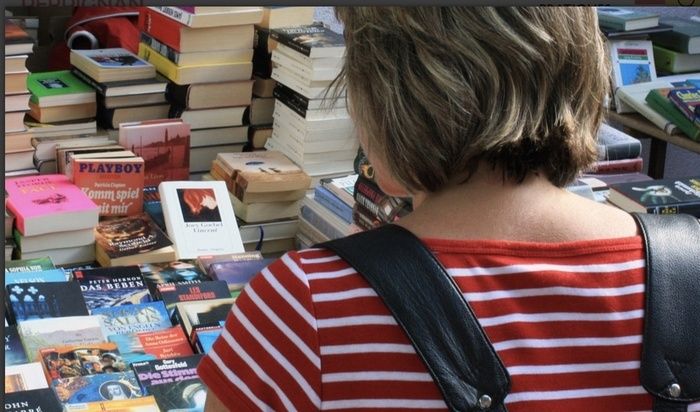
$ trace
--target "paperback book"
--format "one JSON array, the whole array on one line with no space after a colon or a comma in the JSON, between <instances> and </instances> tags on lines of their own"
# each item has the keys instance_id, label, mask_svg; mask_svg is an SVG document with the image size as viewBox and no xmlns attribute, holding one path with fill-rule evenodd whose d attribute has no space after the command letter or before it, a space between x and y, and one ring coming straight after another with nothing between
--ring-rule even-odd
<instances>
[{"instance_id":1,"label":"paperback book","mask_svg":"<svg viewBox=\"0 0 700 412\"><path fill-rule=\"evenodd\" d=\"M21 340L18 333L16 325L5 325L4 363L5 367L10 366L28 363L29 361L24 351Z\"/></svg>"},{"instance_id":2,"label":"paperback book","mask_svg":"<svg viewBox=\"0 0 700 412\"><path fill-rule=\"evenodd\" d=\"M57 347L49 347L40 350L39 355L41 361L47 378L50 382L56 379L90 375L105 373L123 372L127 370L127 366L121 359L118 349L114 343L99 343L101 344L80 345Z\"/></svg>"},{"instance_id":3,"label":"paperback book","mask_svg":"<svg viewBox=\"0 0 700 412\"><path fill-rule=\"evenodd\" d=\"M92 402L118 400L137 398L143 396L141 389L137 382L136 377L132 371L121 372L92 375L79 376L66 378L60 378L53 381L52 386L60 401L65 404L74 404Z\"/></svg>"},{"instance_id":4,"label":"paperback book","mask_svg":"<svg viewBox=\"0 0 700 412\"><path fill-rule=\"evenodd\" d=\"M31 93L30 102L38 105L44 107L62 106L96 102L95 93L94 89L67 70L62 71L40 72L31 73L27 80L27 88Z\"/></svg>"},{"instance_id":5,"label":"paperback book","mask_svg":"<svg viewBox=\"0 0 700 412\"><path fill-rule=\"evenodd\" d=\"M31 362L37 360L40 349L53 346L63 346L89 344L101 343L107 341L102 331L100 320L99 316L70 316L60 318L60 320L53 318L41 319L24 321L18 323L18 332L24 346L26 355Z\"/></svg>"},{"instance_id":6,"label":"paperback book","mask_svg":"<svg viewBox=\"0 0 700 412\"><path fill-rule=\"evenodd\" d=\"M12 284L41 283L39 282L64 282L68 280L65 272L61 269L49 269L45 270L28 272L10 272L5 274L5 286Z\"/></svg>"},{"instance_id":7,"label":"paperback book","mask_svg":"<svg viewBox=\"0 0 700 412\"><path fill-rule=\"evenodd\" d=\"M93 49L83 50L73 49L70 53L70 63L78 69L96 81L103 82L154 78L157 74L154 66L140 58L135 54L123 48L107 48L105 49Z\"/></svg>"},{"instance_id":8,"label":"paperback book","mask_svg":"<svg viewBox=\"0 0 700 412\"><path fill-rule=\"evenodd\" d=\"M200 354L195 354L188 356L175 358L163 359L132 363L132 367L136 375L141 386L146 393L150 393L150 389L155 385L173 384L179 381L184 380L197 379L197 374L196 369L203 356Z\"/></svg>"},{"instance_id":9,"label":"paperback book","mask_svg":"<svg viewBox=\"0 0 700 412\"><path fill-rule=\"evenodd\" d=\"M157 289L158 285L169 284L184 284L197 283L211 280L206 273L202 271L192 263L185 261L173 261L169 262L144 264L139 265L140 270L152 296L158 296Z\"/></svg>"},{"instance_id":10,"label":"paperback book","mask_svg":"<svg viewBox=\"0 0 700 412\"><path fill-rule=\"evenodd\" d=\"M243 252L244 248L239 234L238 227L225 183L217 181L210 182L182 181L180 182L162 182L159 186L159 191L168 234L170 238L174 243L178 259L196 259L199 255Z\"/></svg>"},{"instance_id":11,"label":"paperback book","mask_svg":"<svg viewBox=\"0 0 700 412\"><path fill-rule=\"evenodd\" d=\"M136 304L149 302L152 300L138 266L137 265L79 270L73 272L74 278L79 284L89 311L97 308Z\"/></svg>"},{"instance_id":12,"label":"paperback book","mask_svg":"<svg viewBox=\"0 0 700 412\"><path fill-rule=\"evenodd\" d=\"M341 58L345 50L345 44L343 36L320 24L313 24L309 25L278 28L270 30L270 37L275 40L293 49L302 54L311 58L324 57L334 57Z\"/></svg>"},{"instance_id":13,"label":"paperback book","mask_svg":"<svg viewBox=\"0 0 700 412\"><path fill-rule=\"evenodd\" d=\"M209 269L209 275L214 279L225 281L230 291L234 291L242 289L253 277L275 260L274 258L264 258L256 260L220 262L212 263Z\"/></svg>"},{"instance_id":14,"label":"paperback book","mask_svg":"<svg viewBox=\"0 0 700 412\"><path fill-rule=\"evenodd\" d=\"M90 402L71 404L64 404L65 412L161 412L157 405L153 396L144 396L136 398Z\"/></svg>"},{"instance_id":15,"label":"paperback book","mask_svg":"<svg viewBox=\"0 0 700 412\"><path fill-rule=\"evenodd\" d=\"M14 323L30 320L52 318L89 315L87 308L78 284L64 281L65 282L34 282L18 284L10 284L6 285L8 308L8 317Z\"/></svg>"},{"instance_id":16,"label":"paperback book","mask_svg":"<svg viewBox=\"0 0 700 412\"><path fill-rule=\"evenodd\" d=\"M111 335L106 338L116 344L125 362L130 365L136 362L192 355L193 353L192 348L182 328L178 325L156 331Z\"/></svg>"},{"instance_id":17,"label":"paperback book","mask_svg":"<svg viewBox=\"0 0 700 412\"><path fill-rule=\"evenodd\" d=\"M175 252L171 242L164 233L152 220L146 213L110 220L104 220L95 227L96 253L96 258L101 265L106 267L113 266L141 264L175 260Z\"/></svg>"},{"instance_id":18,"label":"paperback book","mask_svg":"<svg viewBox=\"0 0 700 412\"><path fill-rule=\"evenodd\" d=\"M169 314L167 320L174 310L175 306L178 302L194 301L214 299L231 297L227 283L223 280L214 280L210 281L206 281L194 284L163 284L158 286L158 293L163 303L166 307Z\"/></svg>"},{"instance_id":19,"label":"paperback book","mask_svg":"<svg viewBox=\"0 0 700 412\"><path fill-rule=\"evenodd\" d=\"M14 392L5 391L4 398L4 412L40 412L59 411L63 408L58 399L55 393L52 389L46 387L44 388Z\"/></svg>"},{"instance_id":20,"label":"paperback book","mask_svg":"<svg viewBox=\"0 0 700 412\"><path fill-rule=\"evenodd\" d=\"M14 260L5 262L5 273L6 277L9 273L24 272L30 272L47 270L56 268L54 264L49 256L44 257L26 260Z\"/></svg>"},{"instance_id":21,"label":"paperback book","mask_svg":"<svg viewBox=\"0 0 700 412\"><path fill-rule=\"evenodd\" d=\"M177 303L171 320L175 323L180 324L189 340L192 344L192 333L195 326L209 326L216 325L225 320L230 311L232 306L236 298L222 298L220 299L215 299L200 301L181 302Z\"/></svg>"},{"instance_id":22,"label":"paperback book","mask_svg":"<svg viewBox=\"0 0 700 412\"><path fill-rule=\"evenodd\" d=\"M144 161L142 157L118 158L112 159L106 158L89 159L79 158L73 160L73 182L87 194L100 208L100 216L130 216L141 213L143 209Z\"/></svg>"},{"instance_id":23,"label":"paperback book","mask_svg":"<svg viewBox=\"0 0 700 412\"><path fill-rule=\"evenodd\" d=\"M4 394L6 394L37 389L48 388L48 384L42 370L41 364L37 362L9 366L5 367Z\"/></svg>"},{"instance_id":24,"label":"paperback book","mask_svg":"<svg viewBox=\"0 0 700 412\"><path fill-rule=\"evenodd\" d=\"M215 255L203 255L198 257L196 262L199 269L206 273L209 269L212 263L221 262L234 261L238 261L259 260L263 258L262 253L258 251L251 252L247 252L229 254Z\"/></svg>"},{"instance_id":25,"label":"paperback book","mask_svg":"<svg viewBox=\"0 0 700 412\"><path fill-rule=\"evenodd\" d=\"M700 176L672 179L659 179L655 181L623 183L610 185L610 193L608 199L611 203L629 212L635 212L659 214L671 214L686 213L700 218Z\"/></svg>"},{"instance_id":26,"label":"paperback book","mask_svg":"<svg viewBox=\"0 0 700 412\"><path fill-rule=\"evenodd\" d=\"M138 304L96 308L91 311L91 315L99 315L102 319L103 331L105 336L143 332L147 332L165 329L172 326L169 315L163 302L158 301L144 303Z\"/></svg>"}]
</instances>

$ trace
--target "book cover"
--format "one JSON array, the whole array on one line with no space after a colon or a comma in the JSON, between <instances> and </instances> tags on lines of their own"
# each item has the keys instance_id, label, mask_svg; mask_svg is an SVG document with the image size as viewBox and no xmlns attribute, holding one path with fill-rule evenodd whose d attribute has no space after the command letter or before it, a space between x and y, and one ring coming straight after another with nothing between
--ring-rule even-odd
<instances>
[{"instance_id":1,"label":"book cover","mask_svg":"<svg viewBox=\"0 0 700 412\"><path fill-rule=\"evenodd\" d=\"M38 357L39 350L46 347L55 346L63 346L100 343L105 342L106 338L102 332L99 316L68 316L70 317L40 319L24 321L18 323L18 332L24 346L26 355L30 361L35 361Z\"/></svg>"},{"instance_id":2,"label":"book cover","mask_svg":"<svg viewBox=\"0 0 700 412\"><path fill-rule=\"evenodd\" d=\"M6 285L8 308L8 317L16 323L29 320L39 319L89 315L86 303L81 293L79 285L74 282L67 282L34 282L18 284L10 284Z\"/></svg>"},{"instance_id":3,"label":"book cover","mask_svg":"<svg viewBox=\"0 0 700 412\"><path fill-rule=\"evenodd\" d=\"M31 73L28 77L27 82L27 89L32 93L29 101L42 107L47 107L69 105L74 105L84 103L96 103L95 90L67 70L62 71L40 72Z\"/></svg>"},{"instance_id":4,"label":"book cover","mask_svg":"<svg viewBox=\"0 0 700 412\"><path fill-rule=\"evenodd\" d=\"M144 165L144 160L140 157L119 159L75 159L73 167L73 178L74 184L83 190L100 208L100 216L130 216L141 213L143 209Z\"/></svg>"},{"instance_id":5,"label":"book cover","mask_svg":"<svg viewBox=\"0 0 700 412\"><path fill-rule=\"evenodd\" d=\"M214 280L210 281L206 281L194 284L163 284L158 286L158 294L167 308L168 316L173 313L176 303L181 302L201 300L205 300L231 297L227 283L223 280Z\"/></svg>"},{"instance_id":6,"label":"book cover","mask_svg":"<svg viewBox=\"0 0 700 412\"><path fill-rule=\"evenodd\" d=\"M225 183L217 181L209 182L183 181L181 182L163 182L159 185L159 189L168 235L173 242L179 259L194 259L203 254L217 254L243 252L244 248L239 234L238 227Z\"/></svg>"},{"instance_id":7,"label":"book cover","mask_svg":"<svg viewBox=\"0 0 700 412\"><path fill-rule=\"evenodd\" d=\"M218 326L199 327L194 329L194 340L198 353L207 354L211 349L213 345L216 340L221 334L223 330L223 325Z\"/></svg>"},{"instance_id":8,"label":"book cover","mask_svg":"<svg viewBox=\"0 0 700 412\"><path fill-rule=\"evenodd\" d=\"M49 256L39 258L24 260L14 260L5 262L5 271L6 277L8 273L22 272L31 272L47 270L56 268L54 264Z\"/></svg>"},{"instance_id":9,"label":"book cover","mask_svg":"<svg viewBox=\"0 0 700 412\"><path fill-rule=\"evenodd\" d=\"M74 278L79 284L89 310L104 307L139 304L148 302L152 300L138 266L137 265L79 270L73 272Z\"/></svg>"},{"instance_id":10,"label":"book cover","mask_svg":"<svg viewBox=\"0 0 700 412\"><path fill-rule=\"evenodd\" d=\"M615 40L609 42L609 48L611 55L611 61L613 69L614 88L618 87L633 84L650 82L655 81L657 77L655 67L653 63L653 46L651 41L645 40Z\"/></svg>"},{"instance_id":11,"label":"book cover","mask_svg":"<svg viewBox=\"0 0 700 412\"><path fill-rule=\"evenodd\" d=\"M116 344L125 362L129 364L151 360L193 355L192 348L182 328L179 325L156 331L111 335L107 337L109 341Z\"/></svg>"},{"instance_id":12,"label":"book cover","mask_svg":"<svg viewBox=\"0 0 700 412\"><path fill-rule=\"evenodd\" d=\"M191 344L192 342L192 334L193 328L200 325L205 326L217 325L221 322L225 320L230 311L232 306L236 298L222 298L218 299L199 301L180 302L176 304L172 317L173 323L179 323L183 329Z\"/></svg>"},{"instance_id":13,"label":"book cover","mask_svg":"<svg viewBox=\"0 0 700 412\"><path fill-rule=\"evenodd\" d=\"M189 356L132 363L132 367L138 380L145 393L150 394L152 387L159 385L165 385L170 386L179 381L195 379L198 379L196 370L199 363L204 356L200 354L194 354Z\"/></svg>"},{"instance_id":14,"label":"book cover","mask_svg":"<svg viewBox=\"0 0 700 412\"><path fill-rule=\"evenodd\" d=\"M102 49L88 49L84 50L72 49L70 52L70 63L78 69L98 82L152 78L156 77L156 70L154 66L148 62L140 58L135 54L123 48L106 48Z\"/></svg>"},{"instance_id":15,"label":"book cover","mask_svg":"<svg viewBox=\"0 0 700 412\"><path fill-rule=\"evenodd\" d=\"M676 108L682 112L685 117L700 127L700 90L696 87L678 87L670 90L667 96L669 100Z\"/></svg>"},{"instance_id":16,"label":"book cover","mask_svg":"<svg viewBox=\"0 0 700 412\"><path fill-rule=\"evenodd\" d=\"M345 44L343 36L320 24L313 24L309 25L278 28L270 30L270 38L288 46L304 55L312 58L321 57L342 57L345 50Z\"/></svg>"},{"instance_id":17,"label":"book cover","mask_svg":"<svg viewBox=\"0 0 700 412\"><path fill-rule=\"evenodd\" d=\"M137 382L136 377L132 371L124 371L126 372L107 373L101 374L80 376L56 379L52 382L52 386L60 401L65 404L73 404L91 402L118 400L137 398L143 396L143 392Z\"/></svg>"},{"instance_id":18,"label":"book cover","mask_svg":"<svg viewBox=\"0 0 700 412\"><path fill-rule=\"evenodd\" d=\"M673 30L660 33L651 34L651 38L654 43L662 46L682 53L695 54L700 53L700 24L696 21L687 18L672 16L664 16L659 19L660 23L672 26Z\"/></svg>"},{"instance_id":19,"label":"book cover","mask_svg":"<svg viewBox=\"0 0 700 412\"><path fill-rule=\"evenodd\" d=\"M105 373L123 372L127 370L127 366L122 360L115 343L100 343L100 344L78 345L55 347L47 347L39 351L39 356L48 380L52 381L56 379Z\"/></svg>"},{"instance_id":20,"label":"book cover","mask_svg":"<svg viewBox=\"0 0 700 412\"><path fill-rule=\"evenodd\" d=\"M311 179L302 169L281 152L275 151L258 151L242 153L221 153L216 156L235 183L236 189L234 193L240 199L244 198L237 192L264 192L289 191L309 188Z\"/></svg>"},{"instance_id":21,"label":"book cover","mask_svg":"<svg viewBox=\"0 0 700 412\"><path fill-rule=\"evenodd\" d=\"M344 202L326 187L321 184L314 189L314 196L317 202L341 218L348 223L352 223L352 207Z\"/></svg>"},{"instance_id":22,"label":"book cover","mask_svg":"<svg viewBox=\"0 0 700 412\"><path fill-rule=\"evenodd\" d=\"M5 331L4 358L4 365L7 366L23 364L28 363L29 361L24 351L21 340L18 333L16 325L6 325L4 331Z\"/></svg>"},{"instance_id":23,"label":"book cover","mask_svg":"<svg viewBox=\"0 0 700 412\"><path fill-rule=\"evenodd\" d=\"M65 175L59 174L31 176L9 179L5 180L5 189L10 196L6 207L16 218L16 227L24 236L29 236L94 227L98 221L99 207L79 188L69 181Z\"/></svg>"},{"instance_id":24,"label":"book cover","mask_svg":"<svg viewBox=\"0 0 700 412\"><path fill-rule=\"evenodd\" d=\"M214 255L202 255L198 257L196 262L199 269L206 273L208 271L211 264L216 262L237 261L259 260L263 258L262 254L258 251L254 251L252 252L248 252L228 254Z\"/></svg>"},{"instance_id":25,"label":"book cover","mask_svg":"<svg viewBox=\"0 0 700 412\"><path fill-rule=\"evenodd\" d=\"M165 384L150 386L149 391L154 397L161 411L202 411L206 402L207 390L205 386L198 377L177 381L172 384Z\"/></svg>"},{"instance_id":26,"label":"book cover","mask_svg":"<svg viewBox=\"0 0 700 412\"><path fill-rule=\"evenodd\" d=\"M12 21L7 17L5 17L4 41L5 49L5 55L19 55L32 53L34 44L34 39L23 29L19 25Z\"/></svg>"},{"instance_id":27,"label":"book cover","mask_svg":"<svg viewBox=\"0 0 700 412\"><path fill-rule=\"evenodd\" d=\"M48 388L48 383L45 378L40 362L33 362L24 364L8 366L5 369L4 394L12 393L37 389Z\"/></svg>"},{"instance_id":28,"label":"book cover","mask_svg":"<svg viewBox=\"0 0 700 412\"><path fill-rule=\"evenodd\" d=\"M153 396L143 396L137 398L114 400L69 404L64 404L65 412L162 412L158 407Z\"/></svg>"},{"instance_id":29,"label":"book cover","mask_svg":"<svg viewBox=\"0 0 700 412\"><path fill-rule=\"evenodd\" d=\"M192 263L188 261L171 261L169 262L143 264L139 265L140 270L152 296L158 296L157 289L157 285L168 284L182 284L197 283L210 280L212 279Z\"/></svg>"},{"instance_id":30,"label":"book cover","mask_svg":"<svg viewBox=\"0 0 700 412\"><path fill-rule=\"evenodd\" d=\"M217 279L221 281L225 281L230 291L240 290L257 274L275 260L273 257L253 260L220 262L212 263L209 269L209 274L213 279Z\"/></svg>"},{"instance_id":31,"label":"book cover","mask_svg":"<svg viewBox=\"0 0 700 412\"><path fill-rule=\"evenodd\" d=\"M163 119L158 120L120 124L119 132L119 144L130 150L143 158L145 162L145 171L144 186L157 186L161 181L189 180L190 125L178 119Z\"/></svg>"},{"instance_id":32,"label":"book cover","mask_svg":"<svg viewBox=\"0 0 700 412\"><path fill-rule=\"evenodd\" d=\"M659 179L647 182L635 182L610 185L609 201L615 205L630 212L634 211L657 214L671 214L686 213L700 218L700 176L672 179Z\"/></svg>"},{"instance_id":33,"label":"book cover","mask_svg":"<svg viewBox=\"0 0 700 412\"><path fill-rule=\"evenodd\" d=\"M4 395L4 412L40 412L59 411L63 409L53 389L48 388L43 388L9 393L6 391Z\"/></svg>"},{"instance_id":34,"label":"book cover","mask_svg":"<svg viewBox=\"0 0 700 412\"><path fill-rule=\"evenodd\" d=\"M65 282L67 279L66 273L61 269L49 269L45 270L26 272L10 272L5 274L5 286L12 284L39 283L40 282Z\"/></svg>"},{"instance_id":35,"label":"book cover","mask_svg":"<svg viewBox=\"0 0 700 412\"><path fill-rule=\"evenodd\" d=\"M98 315L102 317L103 332L105 336L162 330L172 326L168 312L163 302L159 301L154 301L146 303L96 308L91 311L91 315Z\"/></svg>"},{"instance_id":36,"label":"book cover","mask_svg":"<svg viewBox=\"0 0 700 412\"><path fill-rule=\"evenodd\" d=\"M659 16L658 14L640 10L633 10L625 8L611 7L598 7L596 10L598 14L599 25L605 27L624 30L635 30L657 26L659 22Z\"/></svg>"},{"instance_id":37,"label":"book cover","mask_svg":"<svg viewBox=\"0 0 700 412\"><path fill-rule=\"evenodd\" d=\"M700 127L698 127L691 121L672 104L667 97L671 88L650 89L646 97L646 101L650 107L678 126L680 130L693 140L700 142Z\"/></svg>"},{"instance_id":38,"label":"book cover","mask_svg":"<svg viewBox=\"0 0 700 412\"><path fill-rule=\"evenodd\" d=\"M103 266L114 266L158 262L174 260L175 254L172 243L165 234L146 213L110 220L104 220L95 227L95 238L97 249L97 258Z\"/></svg>"}]
</instances>

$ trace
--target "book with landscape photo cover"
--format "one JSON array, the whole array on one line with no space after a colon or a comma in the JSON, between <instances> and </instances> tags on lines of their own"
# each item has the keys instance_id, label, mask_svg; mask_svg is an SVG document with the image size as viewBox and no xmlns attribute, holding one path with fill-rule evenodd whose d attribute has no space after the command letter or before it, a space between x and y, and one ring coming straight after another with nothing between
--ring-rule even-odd
<instances>
[{"instance_id":1,"label":"book with landscape photo cover","mask_svg":"<svg viewBox=\"0 0 700 412\"><path fill-rule=\"evenodd\" d=\"M159 301L155 301L138 304L96 308L91 311L91 315L98 315L102 317L103 332L106 336L124 334L155 331L164 329L172 326L169 315L163 302Z\"/></svg>"},{"instance_id":2,"label":"book with landscape photo cover","mask_svg":"<svg viewBox=\"0 0 700 412\"><path fill-rule=\"evenodd\" d=\"M99 268L73 271L74 278L79 284L87 305L90 310L101 307L129 305L148 302L152 300L138 266L133 265L105 268Z\"/></svg>"},{"instance_id":3,"label":"book with landscape photo cover","mask_svg":"<svg viewBox=\"0 0 700 412\"><path fill-rule=\"evenodd\" d=\"M57 379L52 382L52 386L61 402L67 404L76 404L90 402L118 400L137 398L144 395L137 381L133 371L125 371L123 372L118 372L62 378Z\"/></svg>"},{"instance_id":4,"label":"book with landscape photo cover","mask_svg":"<svg viewBox=\"0 0 700 412\"><path fill-rule=\"evenodd\" d=\"M147 214L143 213L133 216L103 221L95 227L95 238L97 247L96 256L98 261L104 266L114 266L169 261L175 259L175 253L170 240L165 234L151 219Z\"/></svg>"},{"instance_id":5,"label":"book with landscape photo cover","mask_svg":"<svg viewBox=\"0 0 700 412\"><path fill-rule=\"evenodd\" d=\"M39 357L41 361L48 380L52 381L56 379L90 375L105 373L122 372L127 371L127 366L122 360L115 343L99 343L99 344L77 345L54 347L48 347L40 350Z\"/></svg>"},{"instance_id":6,"label":"book with landscape photo cover","mask_svg":"<svg viewBox=\"0 0 700 412\"><path fill-rule=\"evenodd\" d=\"M610 185L609 201L615 205L630 212L637 212L659 214L671 214L686 213L700 218L700 176L672 179L661 179L645 182L635 182Z\"/></svg>"},{"instance_id":7,"label":"book with landscape photo cover","mask_svg":"<svg viewBox=\"0 0 700 412\"><path fill-rule=\"evenodd\" d=\"M212 263L209 268L209 275L214 279L218 279L227 283L229 290L233 291L241 289L257 274L275 260L273 257L253 260L220 262Z\"/></svg>"},{"instance_id":8,"label":"book with landscape photo cover","mask_svg":"<svg viewBox=\"0 0 700 412\"><path fill-rule=\"evenodd\" d=\"M34 361L38 358L39 350L46 347L53 346L62 346L101 343L107 341L102 331L100 316L70 316L69 317L40 319L24 321L18 324L18 331L29 360Z\"/></svg>"},{"instance_id":9,"label":"book with landscape photo cover","mask_svg":"<svg viewBox=\"0 0 700 412\"><path fill-rule=\"evenodd\" d=\"M136 362L192 355L193 351L191 346L181 326L177 325L168 328L155 331L112 335L107 336L108 340L116 344L119 349L124 360L129 365Z\"/></svg>"},{"instance_id":10,"label":"book with landscape photo cover","mask_svg":"<svg viewBox=\"0 0 700 412\"><path fill-rule=\"evenodd\" d=\"M90 315L89 313L79 287L75 282L29 282L31 283L11 284L6 285L8 308L8 317L15 323L30 320L74 316Z\"/></svg>"}]
</instances>

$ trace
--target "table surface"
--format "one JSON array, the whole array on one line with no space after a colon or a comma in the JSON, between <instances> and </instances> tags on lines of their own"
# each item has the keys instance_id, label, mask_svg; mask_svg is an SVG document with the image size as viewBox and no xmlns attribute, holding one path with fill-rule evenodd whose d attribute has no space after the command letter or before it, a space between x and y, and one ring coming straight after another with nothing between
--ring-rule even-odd
<instances>
[{"instance_id":1,"label":"table surface","mask_svg":"<svg viewBox=\"0 0 700 412\"><path fill-rule=\"evenodd\" d=\"M681 132L677 134L669 135L649 121L641 115L636 113L630 114L619 114L612 111L608 113L608 119L620 123L624 126L642 133L646 135L675 145L696 153L700 153L700 142L695 142Z\"/></svg>"}]
</instances>

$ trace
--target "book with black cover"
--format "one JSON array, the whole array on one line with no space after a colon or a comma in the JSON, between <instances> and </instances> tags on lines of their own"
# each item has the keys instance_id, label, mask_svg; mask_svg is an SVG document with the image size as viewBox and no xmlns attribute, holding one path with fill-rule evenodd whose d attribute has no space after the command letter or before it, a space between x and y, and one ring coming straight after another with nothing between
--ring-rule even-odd
<instances>
[{"instance_id":1,"label":"book with black cover","mask_svg":"<svg viewBox=\"0 0 700 412\"><path fill-rule=\"evenodd\" d=\"M345 50L345 43L343 35L335 32L321 24L312 24L309 25L298 26L270 29L270 38L288 46L302 54L311 58L322 57L342 57Z\"/></svg>"},{"instance_id":2,"label":"book with black cover","mask_svg":"<svg viewBox=\"0 0 700 412\"><path fill-rule=\"evenodd\" d=\"M117 96L121 96L135 94L160 93L164 93L168 83L166 79L159 74L154 78L105 82L97 82L89 76L73 66L71 70L74 75L90 85L101 95L106 97Z\"/></svg>"},{"instance_id":3,"label":"book with black cover","mask_svg":"<svg viewBox=\"0 0 700 412\"><path fill-rule=\"evenodd\" d=\"M74 282L30 282L18 284L8 284L6 288L8 300L8 316L13 323L29 320L38 319L89 315L86 303L81 293L80 286Z\"/></svg>"},{"instance_id":4,"label":"book with black cover","mask_svg":"<svg viewBox=\"0 0 700 412\"><path fill-rule=\"evenodd\" d=\"M175 252L171 242L165 234L145 212L138 215L109 220L104 220L95 228L96 258L104 266L115 266L129 264L138 264L174 260Z\"/></svg>"},{"instance_id":5,"label":"book with black cover","mask_svg":"<svg viewBox=\"0 0 700 412\"><path fill-rule=\"evenodd\" d=\"M180 302L205 300L231 297L227 283L223 280L213 280L211 281L206 281L194 284L164 284L158 285L158 294L167 308L169 314L172 314L176 303Z\"/></svg>"},{"instance_id":6,"label":"book with black cover","mask_svg":"<svg viewBox=\"0 0 700 412\"><path fill-rule=\"evenodd\" d=\"M686 213L700 218L700 176L681 178L661 179L645 182L637 182L623 183L610 185L610 192L608 200L615 205L630 212L634 211L643 213L666 214Z\"/></svg>"},{"instance_id":7,"label":"book with black cover","mask_svg":"<svg viewBox=\"0 0 700 412\"><path fill-rule=\"evenodd\" d=\"M169 262L144 264L138 266L152 296L158 297L157 286L163 284L189 284L198 283L211 280L211 278L192 263L188 261L173 261Z\"/></svg>"},{"instance_id":8,"label":"book with black cover","mask_svg":"<svg viewBox=\"0 0 700 412\"><path fill-rule=\"evenodd\" d=\"M143 389L146 393L154 396L161 411L187 410L202 410L206 399L206 390L197 374L196 369L203 356L202 354L195 354L191 356L134 363L132 366Z\"/></svg>"},{"instance_id":9,"label":"book with black cover","mask_svg":"<svg viewBox=\"0 0 700 412\"><path fill-rule=\"evenodd\" d=\"M74 278L78 281L89 310L101 307L128 305L148 302L152 300L138 265L100 268L74 271Z\"/></svg>"},{"instance_id":10,"label":"book with black cover","mask_svg":"<svg viewBox=\"0 0 700 412\"><path fill-rule=\"evenodd\" d=\"M5 366L24 364L29 362L22 346L22 343L18 333L16 325L7 325L5 328L5 342L4 346L5 350L4 358Z\"/></svg>"},{"instance_id":11,"label":"book with black cover","mask_svg":"<svg viewBox=\"0 0 700 412\"><path fill-rule=\"evenodd\" d=\"M59 411L63 409L61 404L54 391L50 388L37 389L7 393L4 394L4 412L44 412Z\"/></svg>"}]
</instances>

